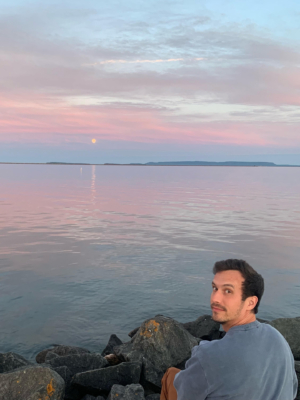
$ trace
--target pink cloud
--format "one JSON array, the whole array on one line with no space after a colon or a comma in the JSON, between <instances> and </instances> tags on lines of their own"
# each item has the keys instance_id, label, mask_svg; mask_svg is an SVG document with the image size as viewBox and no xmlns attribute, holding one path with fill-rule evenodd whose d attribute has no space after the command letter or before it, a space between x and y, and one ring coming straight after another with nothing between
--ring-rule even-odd
<instances>
[{"instance_id":1,"label":"pink cloud","mask_svg":"<svg viewBox=\"0 0 300 400\"><path fill-rule=\"evenodd\" d=\"M201 143L245 145L263 147L269 145L285 147L296 145L300 145L300 139L297 134L297 123L282 122L277 123L248 121L246 116L245 120L233 121L224 120L214 121L207 121L195 120L194 116L185 116L184 121L171 113L148 105L139 107L125 104L98 106L72 106L58 99L48 99L41 96L34 96L31 100L0 99L0 142L32 142L39 143L90 142L92 136L99 140L128 141L150 143ZM286 132L283 138L282 132Z\"/></svg>"}]
</instances>

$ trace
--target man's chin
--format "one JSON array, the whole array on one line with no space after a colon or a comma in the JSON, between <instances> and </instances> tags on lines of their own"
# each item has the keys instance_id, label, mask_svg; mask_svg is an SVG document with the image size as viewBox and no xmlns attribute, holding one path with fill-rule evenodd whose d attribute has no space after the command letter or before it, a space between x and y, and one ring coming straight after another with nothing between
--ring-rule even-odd
<instances>
[{"instance_id":1,"label":"man's chin","mask_svg":"<svg viewBox=\"0 0 300 400\"><path fill-rule=\"evenodd\" d=\"M222 325L226 323L227 322L229 321L227 321L221 320L221 318L213 314L212 313L212 317L211 317L213 321L220 323Z\"/></svg>"}]
</instances>

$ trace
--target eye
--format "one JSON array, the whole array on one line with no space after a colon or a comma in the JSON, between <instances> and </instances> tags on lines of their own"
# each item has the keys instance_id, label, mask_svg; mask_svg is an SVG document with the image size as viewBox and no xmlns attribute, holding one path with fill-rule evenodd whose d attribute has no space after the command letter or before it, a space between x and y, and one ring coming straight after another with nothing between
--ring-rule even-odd
<instances>
[{"instance_id":1,"label":"eye","mask_svg":"<svg viewBox=\"0 0 300 400\"><path fill-rule=\"evenodd\" d=\"M215 288L216 289L217 288L213 286L212 288L213 292Z\"/></svg>"},{"instance_id":2,"label":"eye","mask_svg":"<svg viewBox=\"0 0 300 400\"><path fill-rule=\"evenodd\" d=\"M226 290L227 292L232 293L231 290L227 289Z\"/></svg>"}]
</instances>

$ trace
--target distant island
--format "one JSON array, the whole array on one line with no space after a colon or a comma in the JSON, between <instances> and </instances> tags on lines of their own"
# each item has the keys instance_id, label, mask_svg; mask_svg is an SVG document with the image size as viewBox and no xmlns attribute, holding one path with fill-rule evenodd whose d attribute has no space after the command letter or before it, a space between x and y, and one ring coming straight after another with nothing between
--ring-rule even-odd
<instances>
[{"instance_id":1,"label":"distant island","mask_svg":"<svg viewBox=\"0 0 300 400\"><path fill-rule=\"evenodd\" d=\"M283 164L281 165L270 162L251 162L229 161L223 162L201 161L169 161L167 162L159 162L137 163L124 164L108 163L103 164L106 165L120 165L143 166L247 166L252 167L256 166L277 167L299 167L299 165L293 165Z\"/></svg>"},{"instance_id":2,"label":"distant island","mask_svg":"<svg viewBox=\"0 0 300 400\"><path fill-rule=\"evenodd\" d=\"M93 165L89 163L76 163L60 162L48 162L45 164L55 164L62 165L60 164L73 165Z\"/></svg>"},{"instance_id":3,"label":"distant island","mask_svg":"<svg viewBox=\"0 0 300 400\"><path fill-rule=\"evenodd\" d=\"M300 167L300 165L278 164L271 162L253 162L231 161L222 162L204 161L173 161L159 162L137 163L129 163L125 164L117 163L106 163L102 164L96 163L65 162L57 162L52 161L44 163L39 163L5 162L0 162L0 164L19 164L50 165L88 165L121 166L226 166L249 167Z\"/></svg>"}]
</instances>

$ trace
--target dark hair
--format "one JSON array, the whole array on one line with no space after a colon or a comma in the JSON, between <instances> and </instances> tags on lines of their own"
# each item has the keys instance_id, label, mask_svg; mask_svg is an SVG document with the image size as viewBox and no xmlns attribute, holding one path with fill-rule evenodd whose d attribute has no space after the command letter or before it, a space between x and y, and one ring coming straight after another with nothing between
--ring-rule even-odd
<instances>
[{"instance_id":1,"label":"dark hair","mask_svg":"<svg viewBox=\"0 0 300 400\"><path fill-rule=\"evenodd\" d=\"M247 262L243 260L233 259L229 259L216 262L213 268L213 273L215 274L222 271L233 270L240 271L244 279L242 286L242 301L244 301L249 297L253 296L257 296L258 300L257 304L251 312L257 314L261 298L264 292L264 281L263 277L254 270Z\"/></svg>"}]
</instances>

